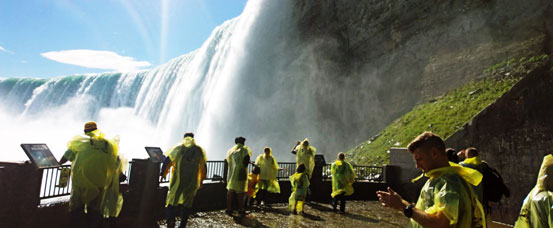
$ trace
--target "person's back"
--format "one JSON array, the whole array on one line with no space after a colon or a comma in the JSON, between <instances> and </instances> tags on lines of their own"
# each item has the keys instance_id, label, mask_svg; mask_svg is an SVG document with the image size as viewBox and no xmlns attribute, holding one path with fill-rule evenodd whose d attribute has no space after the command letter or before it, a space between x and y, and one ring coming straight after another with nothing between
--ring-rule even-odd
<instances>
[{"instance_id":1,"label":"person's back","mask_svg":"<svg viewBox=\"0 0 553 228\"><path fill-rule=\"evenodd\" d=\"M246 181L247 179L247 166L249 159L251 153L247 147L243 145L237 145L231 148L227 154L228 171L227 184L227 189L235 190L239 192L243 192L247 191Z\"/></svg>"},{"instance_id":2,"label":"person's back","mask_svg":"<svg viewBox=\"0 0 553 228\"><path fill-rule=\"evenodd\" d=\"M69 143L68 150L64 156L72 161L71 179L73 188L78 191L85 204L98 197L101 193L107 189L107 184L111 178L115 174L117 151L117 147L115 143L110 140L104 138L104 136L100 131L96 130L82 135L75 136Z\"/></svg>"},{"instance_id":3,"label":"person's back","mask_svg":"<svg viewBox=\"0 0 553 228\"><path fill-rule=\"evenodd\" d=\"M232 206L235 199L238 201L238 213L240 217L245 216L244 203L246 193L248 189L247 182L247 175L248 177L247 169L250 162L251 155L251 151L245 144L246 139L242 136L235 138L235 145L227 152L226 161L228 165L227 180L227 203L226 201L227 208L225 212L230 215L233 213Z\"/></svg>"},{"instance_id":4,"label":"person's back","mask_svg":"<svg viewBox=\"0 0 553 228\"><path fill-rule=\"evenodd\" d=\"M98 225L103 215L110 216L116 216L120 210L119 203L123 201L116 197L117 202L109 202L108 208L104 208L105 204L105 197L111 183L118 179L115 175L118 168L117 162L118 150L118 146L117 142L105 138L103 133L98 130L95 122L86 122L84 129L84 135L78 135L68 142L68 148L61 159L60 164L71 161L71 193L69 203L70 220L69 227L94 227ZM119 192L113 191L114 195Z\"/></svg>"},{"instance_id":5,"label":"person's back","mask_svg":"<svg viewBox=\"0 0 553 228\"><path fill-rule=\"evenodd\" d=\"M307 191L310 184L309 179L307 173L306 167L304 164L300 164L296 169L296 171L293 175L289 177L290 183L291 181L292 192L289 198L289 209L294 213L298 213L303 214L303 205L305 200L307 196Z\"/></svg>"},{"instance_id":6,"label":"person's back","mask_svg":"<svg viewBox=\"0 0 553 228\"><path fill-rule=\"evenodd\" d=\"M466 159L458 164L461 165L461 166L474 169L478 171L482 174L484 174L485 165L481 159L479 155L479 153L475 148L471 147L464 150L464 155ZM478 196L478 200L482 203L483 206L487 205L487 202L484 202L484 183L483 181L478 185L473 187L474 192Z\"/></svg>"},{"instance_id":7,"label":"person's back","mask_svg":"<svg viewBox=\"0 0 553 228\"><path fill-rule=\"evenodd\" d=\"M193 143L188 147L183 144L179 144L171 149L168 154L168 156L174 163L174 167L170 182L168 196L166 204L175 206L182 203L186 207L190 207L196 192L202 181L200 170L206 165L206 155L202 148Z\"/></svg>"},{"instance_id":8,"label":"person's back","mask_svg":"<svg viewBox=\"0 0 553 228\"><path fill-rule=\"evenodd\" d=\"M347 196L353 194L354 190L352 185L355 180L356 176L353 169L352 165L345 161L338 160L331 165L332 183L332 189L333 191L331 195L333 197L343 193Z\"/></svg>"},{"instance_id":9,"label":"person's back","mask_svg":"<svg viewBox=\"0 0 553 228\"><path fill-rule=\"evenodd\" d=\"M177 207L181 206L181 223L179 227L186 227L189 216L192 212L193 200L205 177L206 173L206 155L204 150L199 146L195 142L193 133L189 132L184 134L182 142L171 148L168 152L162 167L161 174L164 178L170 167L174 166L170 181L166 199L166 217L167 227L171 228L175 226L175 219Z\"/></svg>"}]
</instances>

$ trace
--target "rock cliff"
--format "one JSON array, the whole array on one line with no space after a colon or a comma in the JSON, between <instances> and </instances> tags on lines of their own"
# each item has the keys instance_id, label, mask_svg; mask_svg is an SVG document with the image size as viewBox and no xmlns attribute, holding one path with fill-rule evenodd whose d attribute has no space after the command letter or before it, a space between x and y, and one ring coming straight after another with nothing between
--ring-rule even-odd
<instances>
[{"instance_id":1,"label":"rock cliff","mask_svg":"<svg viewBox=\"0 0 553 228\"><path fill-rule=\"evenodd\" d=\"M324 124L321 132L344 135L344 142L338 143L351 147L375 134L395 119L410 110L417 104L446 92L482 75L482 71L487 67L510 57L532 56L552 52L553 3L545 0L518 1L514 0L460 1L435 1L420 0L416 1L334 0L303 0L295 2L294 12L299 28L299 42L304 43L303 48L310 49L311 56L299 61L308 61L318 73L312 79L318 85L314 91L318 110L318 117Z\"/></svg>"}]
</instances>

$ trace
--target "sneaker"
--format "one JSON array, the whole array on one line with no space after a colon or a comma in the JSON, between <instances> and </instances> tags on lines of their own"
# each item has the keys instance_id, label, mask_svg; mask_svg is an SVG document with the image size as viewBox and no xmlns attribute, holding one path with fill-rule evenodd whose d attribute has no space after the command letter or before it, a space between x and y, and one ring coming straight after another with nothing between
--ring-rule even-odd
<instances>
[{"instance_id":1,"label":"sneaker","mask_svg":"<svg viewBox=\"0 0 553 228\"><path fill-rule=\"evenodd\" d=\"M238 214L238 216L242 218L246 216L246 212L244 211L239 211Z\"/></svg>"},{"instance_id":2,"label":"sneaker","mask_svg":"<svg viewBox=\"0 0 553 228\"><path fill-rule=\"evenodd\" d=\"M233 211L231 210L225 210L225 214L230 215L228 216L232 216L233 215Z\"/></svg>"}]
</instances>

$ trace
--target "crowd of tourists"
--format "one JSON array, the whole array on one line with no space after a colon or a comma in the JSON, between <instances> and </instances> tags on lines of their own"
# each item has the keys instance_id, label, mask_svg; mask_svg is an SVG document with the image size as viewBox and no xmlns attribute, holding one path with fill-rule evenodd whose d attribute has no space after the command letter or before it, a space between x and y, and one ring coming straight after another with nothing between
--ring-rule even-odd
<instances>
[{"instance_id":1,"label":"crowd of tourists","mask_svg":"<svg viewBox=\"0 0 553 228\"><path fill-rule=\"evenodd\" d=\"M454 149L446 149L444 141L437 135L430 132L425 132L417 137L408 145L407 149L414 159L415 166L424 173L414 181L426 176L428 178L415 204L405 200L391 188L376 193L382 205L402 212L410 219L408 227L487 227L489 211L488 202L495 202L498 195L508 196L509 192L502 182L494 182L497 178L491 168L481 159L478 149L470 147L457 153ZM68 144L68 148L61 159L60 164L71 161L71 194L69 204L71 227L97 227L119 215L123 202L118 184L126 178L122 173L126 162L118 153L118 139L107 139L94 122L87 122L84 127L84 135L76 135ZM228 150L225 161L228 165L226 185L227 192L225 213L231 216L243 217L254 207L263 210L272 194L280 194L280 188L276 173L281 169L270 147L265 147L262 154L252 161L252 150L245 144L246 138L236 137L234 146ZM181 221L179 227L185 227L192 211L194 198L206 177L206 154L203 148L196 144L193 133L186 133L182 141L167 151L160 174L163 178L170 172L172 173L165 202L167 227L175 227L177 212L180 211ZM524 202L515 227L553 227L553 155L548 155L544 159L539 172L537 184L530 192ZM289 199L289 214L303 215L305 202L312 191L309 187L315 164L316 149L306 139L296 143L291 152L296 156L296 166L295 173L289 177L292 190ZM331 166L332 187L331 204L334 212L345 213L346 198L354 193L353 184L357 177L352 165L346 161L344 153L339 153L336 160ZM247 169L250 164L254 165L249 174Z\"/></svg>"}]
</instances>

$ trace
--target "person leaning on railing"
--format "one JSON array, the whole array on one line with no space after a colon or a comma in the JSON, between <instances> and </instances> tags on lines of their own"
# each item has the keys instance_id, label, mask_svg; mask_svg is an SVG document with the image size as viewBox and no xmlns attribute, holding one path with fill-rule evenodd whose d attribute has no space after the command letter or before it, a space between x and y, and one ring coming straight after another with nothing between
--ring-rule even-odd
<instances>
[{"instance_id":1,"label":"person leaning on railing","mask_svg":"<svg viewBox=\"0 0 553 228\"><path fill-rule=\"evenodd\" d=\"M118 150L118 145L116 141L105 138L103 133L98 130L95 122L87 122L84 127L84 135L76 135L68 144L68 149L58 163L62 164L68 161L72 161L71 174L71 194L69 203L70 219L70 227L95 227L99 225L103 216L105 195L112 182L112 179L116 173Z\"/></svg>"}]
</instances>

